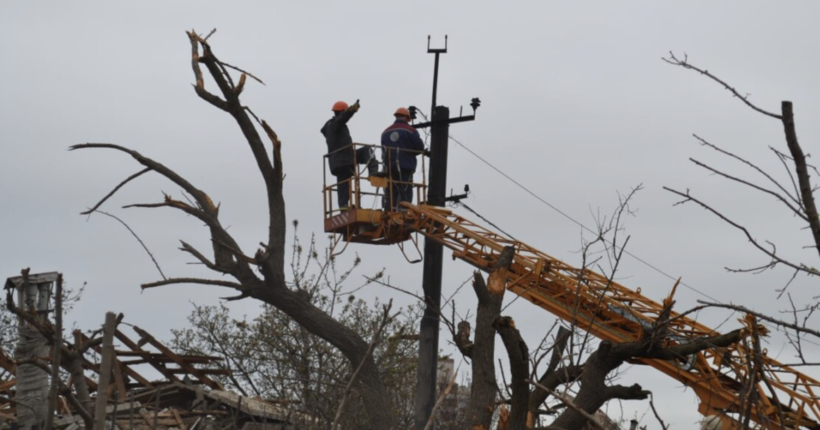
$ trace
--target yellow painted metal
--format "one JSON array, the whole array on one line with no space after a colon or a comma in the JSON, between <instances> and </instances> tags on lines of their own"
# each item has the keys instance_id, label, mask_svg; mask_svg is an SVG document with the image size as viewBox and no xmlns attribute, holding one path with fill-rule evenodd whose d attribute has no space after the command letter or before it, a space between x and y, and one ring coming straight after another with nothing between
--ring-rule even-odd
<instances>
[{"instance_id":1,"label":"yellow painted metal","mask_svg":"<svg viewBox=\"0 0 820 430\"><path fill-rule=\"evenodd\" d=\"M373 191L360 187L363 178L357 170L351 181L351 201L355 207L346 213L334 208L334 197L338 184L324 186L325 231L340 234L343 241L385 245L406 242L414 231L451 249L454 256L482 270L492 268L505 246L514 246L516 253L507 274L506 288L556 316L575 323L580 328L603 340L626 342L640 340L644 330L651 327L664 308L663 302L670 303L677 287L660 303L643 296L639 288L634 291L595 272L573 267L522 242L509 239L442 208L402 203L406 211L392 212L365 208L366 199L370 199L373 206L381 206L382 193L390 193L389 179L381 177L368 178ZM709 349L685 360L668 361L641 359L640 363L650 366L677 380L693 390L700 400L698 409L703 415L721 415L726 430L739 426L733 418L739 416L741 405L740 394L748 380L748 358L753 354L741 342L730 347ZM814 391L820 389L820 382L763 354L762 370L768 379L768 384L757 383L754 389L758 394L753 404L751 418L758 428L771 430L788 429L816 429L820 422L820 400ZM717 334L714 330L690 318L673 312L667 342L673 344ZM413 184L417 201L423 201L426 187L424 157L421 157L421 182Z\"/></svg>"},{"instance_id":2,"label":"yellow painted metal","mask_svg":"<svg viewBox=\"0 0 820 430\"><path fill-rule=\"evenodd\" d=\"M616 342L637 341L658 318L665 306L597 273L573 267L522 242L506 238L445 209L429 206L403 203L412 222L404 225L407 230L420 233L452 250L454 256L482 270L490 269L506 246L514 246L516 253L507 275L507 289L555 315L569 321L574 321L578 327L601 339ZM686 360L671 361L640 359L640 363L650 366L692 388L700 400L699 411L705 415L737 414L741 405L740 394L747 379L749 351L741 342L730 347L708 349ZM820 383L794 369L780 363L764 354L761 367L768 380L768 384L757 383L754 389L758 394L752 408L751 419L761 428L776 430L781 428L781 417L785 428L796 429L800 428L813 429L820 423L820 399L815 393ZM686 316L673 312L667 342L672 345L696 338L717 335L714 330ZM724 423L736 428L737 422L725 415Z\"/></svg>"}]
</instances>

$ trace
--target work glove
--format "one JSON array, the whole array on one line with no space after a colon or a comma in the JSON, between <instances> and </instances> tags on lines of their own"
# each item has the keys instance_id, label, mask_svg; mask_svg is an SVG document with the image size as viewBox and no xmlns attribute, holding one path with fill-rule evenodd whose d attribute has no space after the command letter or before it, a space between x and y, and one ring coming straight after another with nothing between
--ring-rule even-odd
<instances>
[{"instance_id":1,"label":"work glove","mask_svg":"<svg viewBox=\"0 0 820 430\"><path fill-rule=\"evenodd\" d=\"M360 104L358 98L355 103L351 106L350 105L350 109L354 112L358 112L359 108L360 108Z\"/></svg>"}]
</instances>

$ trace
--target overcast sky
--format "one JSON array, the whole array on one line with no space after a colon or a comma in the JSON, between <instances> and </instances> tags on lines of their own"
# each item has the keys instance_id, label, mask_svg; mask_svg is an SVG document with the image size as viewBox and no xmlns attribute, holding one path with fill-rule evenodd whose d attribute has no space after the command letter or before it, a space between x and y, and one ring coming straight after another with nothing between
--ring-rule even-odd
<instances>
[{"instance_id":1,"label":"overcast sky","mask_svg":"<svg viewBox=\"0 0 820 430\"><path fill-rule=\"evenodd\" d=\"M61 271L73 288L87 282L86 294L70 318L85 329L102 323L105 311L125 312L126 320L166 339L170 328L183 326L193 303L214 304L226 292L203 286L171 286L140 293L139 284L159 279L156 268L129 232L110 217L79 215L141 166L122 153L99 150L68 153L67 146L84 142L109 142L128 146L175 169L223 205L219 217L249 254L266 235L264 189L248 148L231 117L195 97L186 29L219 30L210 40L221 59L253 72L268 85L249 82L243 95L245 103L275 128L283 143L288 219L299 219L301 238L322 233L321 166L325 145L319 130L336 100L361 101L362 109L349 124L355 141L376 143L397 106L430 106L433 60L426 52L428 33L437 47L449 34L449 53L441 58L438 101L455 112L477 95L483 102L475 122L451 126L452 136L577 221L594 227L593 213L612 211L621 193L643 183L633 205L638 215L626 220L630 252L719 301L739 303L773 315L791 305L776 292L792 275L785 268L759 275L726 273L724 267L752 267L766 263L738 231L693 205L673 206L677 199L661 187L687 189L749 228L757 239L774 241L784 256L816 266L817 254L804 248L811 235L773 200L706 173L689 162L689 156L758 181L751 171L695 143L692 132L773 172L780 181L789 179L768 146L786 151L780 123L750 110L712 81L660 61L671 50L732 83L761 107L778 112L781 99L794 101L799 137L810 154L820 132L820 81L818 2L726 2L383 2L354 0L343 2L0 2L0 245L0 277L16 276L24 266L34 272ZM566 262L579 265L583 230L451 142L448 187L472 186L469 205L518 238ZM179 197L178 188L151 173L128 185L102 207L126 220L152 250L167 276L208 275L177 250L179 238L207 250L207 231L195 220L170 210L120 209L124 204L160 201L163 191ZM680 428L695 426L697 402L693 393L643 367L623 374L620 383L640 382L653 391L667 421ZM351 245L342 258L349 262L357 253L365 260L350 286L385 266L394 284L420 291L422 266L408 264L398 249ZM660 301L674 281L629 257L621 265L620 282ZM519 300L507 309L531 344L540 339L555 317ZM818 281L799 276L789 288L797 307L813 302ZM469 265L446 259L445 296L471 275ZM407 296L373 286L358 294L407 304ZM623 404L625 418L636 416L656 429L645 403ZM775 335L768 352L786 363L796 359ZM682 287L676 294L681 311L705 296ZM257 302L229 303L235 315L255 315ZM475 305L471 291L465 290L455 298L462 312ZM717 327L730 314L710 311L699 318ZM721 328L737 328L735 316Z\"/></svg>"}]
</instances>

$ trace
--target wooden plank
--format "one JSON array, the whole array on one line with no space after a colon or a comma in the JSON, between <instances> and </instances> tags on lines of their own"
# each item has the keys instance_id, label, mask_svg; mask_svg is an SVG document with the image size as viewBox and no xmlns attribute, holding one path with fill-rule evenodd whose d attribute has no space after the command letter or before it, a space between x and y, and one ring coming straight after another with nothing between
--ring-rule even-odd
<instances>
[{"instance_id":1,"label":"wooden plank","mask_svg":"<svg viewBox=\"0 0 820 430\"><path fill-rule=\"evenodd\" d=\"M117 401L122 401L126 399L127 393L126 387L124 382L122 365L117 359L116 352L114 352L113 360L114 364L113 374L114 372L115 385L117 388Z\"/></svg>"},{"instance_id":2,"label":"wooden plank","mask_svg":"<svg viewBox=\"0 0 820 430\"><path fill-rule=\"evenodd\" d=\"M204 369L196 369L204 374L211 375L231 375L232 373L230 369L206 368ZM170 369L171 372L175 374L185 374L190 373L184 369Z\"/></svg>"},{"instance_id":3,"label":"wooden plank","mask_svg":"<svg viewBox=\"0 0 820 430\"><path fill-rule=\"evenodd\" d=\"M171 410L177 421L181 430L187 430L187 426L186 426L179 413L176 408L171 408Z\"/></svg>"},{"instance_id":4,"label":"wooden plank","mask_svg":"<svg viewBox=\"0 0 820 430\"><path fill-rule=\"evenodd\" d=\"M150 356L146 355L144 358L129 360L122 360L121 362L130 366L132 365L149 364L153 361L155 362L168 363L173 363L173 360L160 354L151 354ZM182 359L191 364L210 364L218 360L213 360L205 358L191 358L187 356L180 356Z\"/></svg>"},{"instance_id":5,"label":"wooden plank","mask_svg":"<svg viewBox=\"0 0 820 430\"><path fill-rule=\"evenodd\" d=\"M114 358L114 349L113 345L114 333L116 329L116 315L109 311L106 315L105 324L103 330L103 337L102 354L97 392L96 404L94 418L95 416L94 430L105 430L106 408L108 397L108 387L111 376Z\"/></svg>"},{"instance_id":6,"label":"wooden plank","mask_svg":"<svg viewBox=\"0 0 820 430\"><path fill-rule=\"evenodd\" d=\"M118 330L115 330L115 337L128 347L133 351L139 351L148 352L142 350L139 345L138 345L125 335L125 334Z\"/></svg>"},{"instance_id":7,"label":"wooden plank","mask_svg":"<svg viewBox=\"0 0 820 430\"><path fill-rule=\"evenodd\" d=\"M0 367L9 372L16 375L16 365L13 360L9 357L0 349Z\"/></svg>"},{"instance_id":8,"label":"wooden plank","mask_svg":"<svg viewBox=\"0 0 820 430\"><path fill-rule=\"evenodd\" d=\"M156 430L154 427L152 418L144 409L140 409L139 412L140 416L144 419L149 427L150 428Z\"/></svg>"},{"instance_id":9,"label":"wooden plank","mask_svg":"<svg viewBox=\"0 0 820 430\"><path fill-rule=\"evenodd\" d=\"M150 356L155 359L165 357L161 354L148 351L143 350L137 351L133 351L117 350L117 355L121 357L139 357ZM179 356L185 359L185 360L206 362L211 361L223 361L222 357L215 356L195 355L181 355Z\"/></svg>"},{"instance_id":10,"label":"wooden plank","mask_svg":"<svg viewBox=\"0 0 820 430\"><path fill-rule=\"evenodd\" d=\"M203 372L189 364L178 355L172 351L148 333L136 326L132 327L140 336L142 341L149 343L160 351L185 370L190 374L197 377L202 383L213 389L221 389L221 386L216 382L207 377Z\"/></svg>"},{"instance_id":11,"label":"wooden plank","mask_svg":"<svg viewBox=\"0 0 820 430\"><path fill-rule=\"evenodd\" d=\"M5 383L0 384L0 392L3 392L8 390L11 388L16 385L16 379L12 379L12 380L4 382Z\"/></svg>"},{"instance_id":12,"label":"wooden plank","mask_svg":"<svg viewBox=\"0 0 820 430\"><path fill-rule=\"evenodd\" d=\"M144 387L147 388L154 388L153 384L134 370L127 366L123 366L124 372ZM92 370L99 373L99 366L84 359L83 364L84 368ZM76 331L75 334L80 343L87 341L89 338L80 332ZM86 381L91 391L96 390L96 382L86 377ZM97 346L92 349L99 354L101 353L101 348Z\"/></svg>"},{"instance_id":13,"label":"wooden plank","mask_svg":"<svg viewBox=\"0 0 820 430\"><path fill-rule=\"evenodd\" d=\"M115 337L134 351L139 352L150 353L149 351L145 351L137 344L120 331L116 329L115 333ZM166 377L169 381L174 382L179 381L179 379L171 373L168 370L164 365L156 360L149 360L148 364L149 364ZM147 387L152 387L153 385L143 378L139 379L135 378L145 385ZM127 365L126 368L131 369ZM129 373L129 376L134 376Z\"/></svg>"},{"instance_id":14,"label":"wooden plank","mask_svg":"<svg viewBox=\"0 0 820 430\"><path fill-rule=\"evenodd\" d=\"M132 406L129 402L117 404L117 415L128 413L132 411L139 411L143 407L141 403L135 401ZM59 419L55 419L54 426L56 428L67 426L75 422L82 421L78 416L72 416L71 414ZM108 405L105 410L105 415L107 416L112 414L114 409L114 405Z\"/></svg>"}]
</instances>

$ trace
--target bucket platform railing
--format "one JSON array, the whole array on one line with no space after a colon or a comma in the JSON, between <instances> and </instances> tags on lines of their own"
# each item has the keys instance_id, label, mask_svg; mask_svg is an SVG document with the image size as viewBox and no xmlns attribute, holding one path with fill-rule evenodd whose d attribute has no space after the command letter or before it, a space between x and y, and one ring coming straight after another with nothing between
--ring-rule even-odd
<instances>
[{"instance_id":1,"label":"bucket platform railing","mask_svg":"<svg viewBox=\"0 0 820 430\"><path fill-rule=\"evenodd\" d=\"M338 182L336 176L329 171L328 164L331 153L324 156L324 165L323 208L325 232L340 234L343 241L376 244L391 244L403 242L410 239L410 233L401 226L413 222L407 218L414 215L403 211L398 194L399 187L411 187L412 203L424 204L426 200L426 158L422 152L403 149L387 148L377 145L355 143L338 151L354 151L354 169L351 177ZM394 170L398 168L385 160L393 159L393 151L400 151L413 154L418 159L417 168L411 181L400 181ZM345 184L347 185L349 206L341 209L337 203L338 194Z\"/></svg>"}]
</instances>

